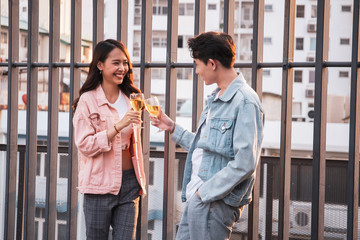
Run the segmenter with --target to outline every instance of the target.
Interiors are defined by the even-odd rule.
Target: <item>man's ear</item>
[[[213,59],[209,58],[208,63],[211,64],[213,70],[215,70],[217,66],[215,61]]]

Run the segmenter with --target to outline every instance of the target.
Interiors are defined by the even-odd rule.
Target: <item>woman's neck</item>
[[[114,87],[114,85],[108,85],[103,82],[102,82],[101,86],[102,86],[104,92],[107,99],[110,103],[115,103],[115,102],[118,98],[120,89],[119,88],[118,86]]]

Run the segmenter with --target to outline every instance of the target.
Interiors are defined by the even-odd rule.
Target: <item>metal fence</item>
[[[56,160],[58,152],[59,67],[70,67],[70,101],[76,98],[80,85],[80,68],[89,65],[81,63],[81,0],[71,0],[71,53],[70,62],[60,62],[58,45],[60,37],[60,0],[50,1],[49,60],[45,63],[38,62],[39,8],[39,0],[28,1],[28,23],[27,62],[19,62],[19,0],[9,1],[9,35],[8,62],[0,63],[0,67],[8,67],[8,110],[6,156],[6,179],[4,239],[32,239],[35,233],[35,195],[37,147],[37,76],[39,67],[49,68],[48,126],[46,172],[45,235],[45,239],[53,239],[55,235],[57,169]],[[328,62],[329,30],[329,1],[317,0],[316,57],[315,62],[293,62],[294,42],[295,0],[285,0],[283,51],[283,62],[263,62],[264,16],[264,0],[254,0],[252,62],[246,63],[236,63],[235,68],[252,68],[252,86],[261,98],[262,94],[262,68],[275,68],[282,69],[282,77],[280,171],[278,239],[289,239],[289,225],[290,184],[292,159],[291,152],[293,68],[315,68],[315,84],[313,157],[312,164],[313,169],[311,231],[311,239],[324,239],[325,172],[326,158],[325,149],[327,98],[327,69],[333,67],[351,67],[351,93],[349,143],[347,206],[347,239],[358,239],[359,149],[359,74],[359,0],[353,0],[352,59],[348,62]],[[141,54],[139,63],[134,63],[134,67],[140,69],[140,87],[146,96],[150,96],[151,82],[151,68],[166,68],[165,113],[174,118],[176,114],[176,68],[195,68],[194,63],[177,63],[178,0],[169,0],[167,7],[167,38],[166,63],[151,63],[151,41],[145,40],[152,38],[152,21],[153,7],[152,1],[141,0]],[[176,151],[175,146],[166,132],[164,150],[163,223],[162,239],[172,239],[174,234],[174,188],[174,162]],[[17,156],[19,148],[18,143],[18,75],[19,67],[27,67],[26,145],[25,151],[20,151],[25,155],[23,181],[20,181],[19,190],[23,191],[23,204],[17,201]],[[70,110],[69,119],[68,176],[67,239],[76,239],[77,223],[77,164],[76,149],[73,142],[72,115]],[[256,181],[254,199],[249,208],[248,239],[258,239],[259,218],[260,181]],[[93,0],[93,46],[104,37],[104,0]],[[117,38],[127,44],[128,13],[128,0],[117,0]],[[193,129],[195,129],[202,108],[203,88],[194,73],[193,82]],[[195,0],[195,16],[194,36],[205,30],[205,19],[206,1]],[[224,30],[233,36],[234,24],[234,0],[224,0]],[[141,213],[137,237],[141,239],[147,239],[148,219],[147,197],[141,201]],[[147,174],[149,169],[148,160],[150,156],[149,145],[150,136],[148,131],[143,132],[143,142],[145,166]],[[149,128],[149,121],[145,116],[144,128]],[[256,177],[260,179],[260,163]]]

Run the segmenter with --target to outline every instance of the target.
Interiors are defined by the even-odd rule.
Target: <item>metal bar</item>
[[[151,93],[151,68],[146,68],[145,63],[147,62],[151,62],[152,42],[152,16],[153,2],[151,1],[142,0],[141,11],[142,9],[141,20],[141,44],[140,67],[140,88],[146,98],[150,97]],[[144,166],[146,177],[146,182],[149,182],[149,169],[150,147],[150,122],[148,114],[143,114],[144,122],[144,131],[142,131],[142,138],[143,152]],[[140,211],[137,228],[137,239],[140,240],[140,239],[147,240],[148,238],[148,196],[142,198],[140,204]],[[148,185],[147,188],[148,191]]]
[[[27,108],[26,117],[26,143],[25,174],[25,195],[24,218],[23,220],[24,224],[24,239],[35,238],[35,201],[37,158],[37,108],[38,102],[37,98],[38,92],[38,69],[31,66],[31,62],[38,62],[38,55],[39,15],[39,0],[28,1],[28,46],[27,51],[28,55],[27,62],[27,99],[26,110]]]
[[[21,240],[23,236],[22,235],[23,231],[23,226],[24,206],[24,201],[25,193],[24,189],[25,179],[25,152],[20,152],[19,157],[19,164],[18,185],[18,192],[17,207],[18,205],[17,214],[17,219],[16,234],[16,238],[17,240]]]
[[[9,30],[8,53],[8,97],[7,128],[6,166],[5,205],[4,239],[11,240],[15,238],[15,231],[16,198],[16,186],[17,164],[17,157],[18,119],[18,69],[12,67],[12,63],[20,61],[19,60],[19,0],[12,1],[9,1],[9,25],[8,32]]]
[[[57,175],[57,159],[58,155],[57,151],[58,145],[58,120],[59,98],[59,72],[57,68],[53,68],[50,64],[49,69],[48,85],[49,83],[48,102],[48,126],[47,130],[48,134],[47,141],[47,154],[45,170],[46,172],[46,191],[45,214],[45,218],[44,233],[45,239],[54,239],[56,231],[56,222],[57,218],[56,203]],[[60,25],[60,0],[50,1],[49,47],[49,63],[60,61],[59,60]]]
[[[262,62],[263,58],[263,49],[264,27],[264,0],[254,0],[253,36],[252,63],[252,87],[257,93],[260,99],[262,99],[262,69],[257,67],[258,62]],[[259,163],[256,170],[256,179],[253,191],[253,200],[249,206],[248,229],[248,238],[253,239],[258,236],[259,222],[259,213],[260,185],[261,173],[260,169],[261,165]]]
[[[359,120],[358,116],[360,111],[360,92],[358,89],[358,82],[360,79],[357,64],[360,55],[359,50],[359,9],[360,5],[358,0],[354,0],[353,4],[354,12],[353,10],[352,51],[351,78],[350,111],[349,141],[349,152],[348,175],[348,203],[347,226],[347,239],[349,240],[358,238],[358,223],[359,189]]]
[[[104,0],[96,0],[96,18],[93,19],[96,19],[96,43],[97,43],[104,40]]]
[[[282,86],[281,120],[280,166],[280,186],[279,209],[279,220],[278,227],[279,239],[289,239],[289,229],[290,225],[289,221],[290,195],[291,161],[291,132],[292,120],[293,74],[293,70],[286,67],[283,67]],[[287,0],[285,3],[284,30],[283,57],[284,66],[286,66],[290,59],[293,59],[294,51],[294,36],[295,14],[295,0]]]
[[[97,38],[97,23],[98,25],[97,20],[98,19],[97,12],[97,0],[93,0],[93,27],[92,25],[93,31],[92,33],[93,37],[92,41],[93,43],[93,51],[98,41]]]
[[[312,204],[311,227],[311,239],[324,239],[324,215],[325,193],[325,175],[326,159],[325,161],[326,153],[326,134],[327,94],[327,70],[322,64],[328,59],[329,34],[330,3],[327,1],[318,0],[317,5],[317,22],[316,45],[315,82],[315,93],[314,104],[315,114],[314,118],[313,161],[313,173],[312,178],[313,182],[312,187]]]
[[[171,63],[176,61],[177,57],[178,27],[178,9],[179,5],[178,0],[169,0],[168,3],[167,26],[167,38],[166,61],[166,75],[165,98],[165,112],[170,118],[175,119],[176,117],[176,81],[177,77],[176,69],[171,67]],[[175,143],[170,141],[170,136],[168,132],[165,133],[164,158],[164,166],[163,209],[163,221],[162,238],[163,240],[172,239],[174,234],[173,222],[174,218],[174,176],[175,160],[174,162],[175,154]]]
[[[118,20],[117,29],[117,39],[121,41],[126,46],[127,46],[128,38],[128,0],[118,0],[118,7],[117,22]]]
[[[196,73],[196,65],[192,63],[193,73],[193,87],[192,100],[193,98],[192,105],[192,131],[194,132],[196,131],[198,122],[200,118],[201,113],[203,109],[204,89],[204,85],[200,78]],[[194,36],[198,36],[200,32],[204,32],[205,30],[206,7],[206,1],[195,0],[195,9],[194,32]],[[178,62],[177,65],[179,64]]]
[[[224,0],[224,17],[223,22],[224,20],[223,28],[223,32],[228,33],[229,27],[229,22],[228,24],[229,18],[229,0]]]
[[[267,171],[266,169],[267,174],[266,179],[267,179],[266,184],[266,219],[265,228],[266,226],[265,233],[265,239],[272,239],[272,228],[273,222],[272,224],[273,212],[273,195],[274,175],[274,165],[270,163],[266,165]],[[264,169],[265,171],[265,166]],[[265,190],[265,185],[264,188]]]
[[[70,107],[69,114],[69,138],[68,161],[68,181],[67,186],[68,190],[67,201],[67,228],[66,233],[67,239],[76,239],[77,235],[77,222],[78,200],[78,193],[76,188],[78,184],[77,172],[78,168],[77,149],[74,142],[73,137],[73,128],[72,126],[73,112]],[[82,0],[71,0],[71,38],[70,61],[70,103],[72,103],[78,96],[80,85],[80,69],[76,68],[76,62],[81,62],[81,28]]]

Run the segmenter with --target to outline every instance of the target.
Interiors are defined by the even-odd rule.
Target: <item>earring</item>
[[[99,73],[100,71],[100,75],[102,75],[102,71],[100,69]]]

